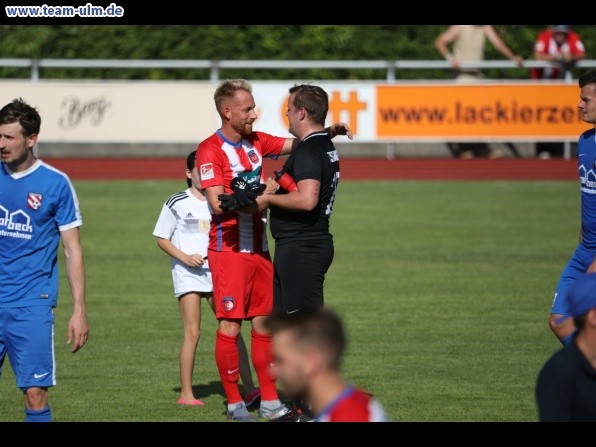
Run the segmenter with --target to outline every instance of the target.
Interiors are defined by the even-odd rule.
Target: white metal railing
[[[221,69],[360,69],[374,69],[385,70],[386,75],[384,80],[389,83],[396,82],[396,74],[397,70],[452,69],[450,62],[445,60],[300,60],[205,60],[161,59],[50,59],[0,58],[0,67],[19,68],[30,68],[30,80],[34,82],[41,79],[40,71],[44,68],[91,68],[108,69],[112,68],[129,69],[208,69],[210,73],[210,81],[219,81]],[[520,68],[514,61],[506,60],[485,60],[473,62],[461,62],[461,68],[492,69],[511,69]],[[525,60],[522,68],[544,68],[558,65],[547,61]],[[587,59],[576,62],[575,67],[580,68],[596,68],[596,59]],[[569,82],[573,82],[572,71],[566,68],[563,79]],[[565,158],[570,158],[570,143],[565,141]],[[389,151],[393,152],[393,145],[388,143],[388,159]]]
[[[30,68],[30,80],[35,81],[41,79],[40,70],[44,68],[93,68],[108,69],[112,68],[137,69],[152,69],[156,68],[173,69],[208,69],[210,73],[210,81],[216,81],[220,80],[220,70],[225,69],[381,69],[386,71],[385,80],[390,83],[396,81],[396,74],[397,70],[451,69],[450,62],[443,60],[292,60],[195,60],[141,59],[34,59],[0,58],[0,67]],[[461,68],[496,69],[511,69],[520,67],[513,61],[507,60],[486,60],[474,62],[461,62]],[[537,68],[555,66],[557,64],[545,61],[528,60],[524,62],[523,68]],[[596,68],[596,59],[579,60],[575,66],[579,68]],[[568,69],[565,73],[565,79],[569,81],[572,77],[572,72]]]

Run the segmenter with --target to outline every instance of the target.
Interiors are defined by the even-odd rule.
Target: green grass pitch
[[[331,224],[335,240],[335,257],[325,282],[326,303],[343,317],[350,340],[342,368],[346,378],[373,393],[394,421],[537,421],[534,397],[535,378],[543,362],[561,346],[546,324],[558,276],[577,243],[579,231],[579,187],[572,181],[342,181],[339,188]],[[206,402],[206,407],[182,407],[176,403],[179,394],[178,351],[183,331],[172,288],[168,257],[157,247],[152,231],[164,200],[186,186],[182,181],[75,181],[84,219],[82,234],[87,272],[87,294],[90,340],[80,352],[72,354],[66,342],[66,326],[72,307],[61,254],[61,290],[56,316],[57,385],[49,390],[54,421],[107,422],[224,421],[224,399],[213,355],[216,320],[203,302],[202,334],[197,354],[194,379],[196,395]],[[23,399],[7,359],[0,381],[0,421],[23,421]],[[247,341],[249,324],[242,327]]]

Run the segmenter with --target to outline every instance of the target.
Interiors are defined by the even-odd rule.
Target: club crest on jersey
[[[250,150],[247,155],[252,163],[255,164],[259,162],[259,158],[255,151],[254,150]]]
[[[27,202],[29,208],[33,210],[38,210],[41,208],[42,202],[42,194],[36,193],[28,193],[28,197]]]
[[[198,223],[199,231],[201,233],[208,233],[210,228],[210,222],[211,221],[207,220],[200,219]]]
[[[229,296],[224,296],[223,299],[223,306],[225,311],[229,312],[233,310],[235,306],[234,299],[233,297]]]
[[[202,164],[200,167],[200,174],[201,180],[206,180],[215,178],[214,177],[214,171],[212,163],[208,163],[206,164]]]

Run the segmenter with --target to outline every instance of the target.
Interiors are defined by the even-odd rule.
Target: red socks
[[[230,336],[222,333],[216,330],[215,354],[215,358],[221,381],[225,393],[229,404],[234,404],[243,400],[238,387],[239,375],[239,355],[237,345],[237,337]]]
[[[237,337],[230,336],[216,331],[215,358],[221,381],[225,393],[229,404],[234,404],[243,400],[238,387],[239,375],[239,356],[237,346]],[[261,400],[278,400],[278,395],[275,377],[272,376],[271,365],[273,359],[271,341],[271,336],[267,334],[259,334],[251,330],[251,360],[256,373],[261,393]]]
[[[271,364],[273,360],[272,351],[271,336],[267,334],[259,334],[251,330],[251,355],[252,361],[258,380],[261,392],[261,400],[277,400],[278,396],[275,377],[272,376],[271,368]]]

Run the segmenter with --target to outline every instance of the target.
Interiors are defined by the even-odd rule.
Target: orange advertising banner
[[[582,121],[578,111],[580,89],[576,84],[560,83],[523,83],[509,84],[410,84],[377,86],[377,138],[428,140],[446,139],[451,140],[483,139],[518,140],[574,140],[592,125]]]

